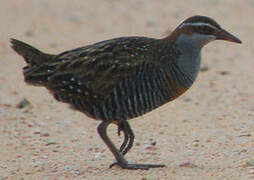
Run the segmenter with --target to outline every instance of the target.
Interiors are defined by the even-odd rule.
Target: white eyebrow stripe
[[[212,25],[207,23],[197,22],[195,23],[184,23],[178,28],[182,28],[184,26],[208,26],[212,28],[213,29],[217,30],[218,28]]]

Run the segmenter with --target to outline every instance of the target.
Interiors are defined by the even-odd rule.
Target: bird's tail
[[[52,58],[53,55],[46,54],[31,46],[21,41],[15,39],[11,39],[12,48],[20,55],[23,57],[28,65],[39,65],[44,63],[48,61]]]
[[[26,82],[33,85],[44,85],[45,82],[47,82],[47,78],[49,75],[49,69],[53,67],[48,67],[49,62],[56,56],[44,53],[33,47],[21,41],[15,39],[11,39],[10,41],[12,45],[13,50],[17,52],[18,54],[24,58],[27,64],[28,65],[23,68],[23,73],[25,78],[25,82]]]

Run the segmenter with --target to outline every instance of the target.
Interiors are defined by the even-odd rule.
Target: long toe
[[[135,170],[140,169],[147,170],[151,168],[158,168],[165,167],[165,165],[161,164],[129,164],[125,167],[122,168],[125,169],[130,169]]]
[[[109,167],[111,168],[116,165],[118,165],[123,169],[137,170],[139,169],[143,170],[147,170],[151,168],[158,168],[165,167],[165,165],[161,164],[129,164],[114,162],[116,163],[112,163]]]

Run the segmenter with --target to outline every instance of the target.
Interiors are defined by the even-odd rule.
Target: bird
[[[97,127],[97,131],[103,141],[112,153],[116,161],[110,167],[117,165],[123,169],[144,169],[165,167],[165,164],[141,164],[129,163],[124,157],[133,146],[135,136],[128,120],[138,117],[176,99],[190,88],[194,82],[200,70],[202,48],[210,42],[217,40],[223,40],[238,43],[242,43],[237,37],[231,34],[220,26],[216,21],[209,17],[199,15],[195,15],[188,18],[181,23],[174,31],[162,38],[152,38],[141,36],[128,36],[115,38],[99,42],[63,52],[58,54],[47,54],[28,44],[15,39],[10,39],[11,45],[14,51],[25,59],[26,64],[23,68],[24,81],[30,85],[46,87],[56,100],[62,102],[69,104],[71,108],[79,111],[92,119],[99,120],[100,124]],[[112,142],[107,133],[107,128],[112,123],[116,125],[118,129],[117,134],[123,133],[124,137],[122,144],[119,148]]]

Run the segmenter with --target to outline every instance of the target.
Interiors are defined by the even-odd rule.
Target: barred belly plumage
[[[133,78],[122,81],[117,86],[109,97],[103,101],[94,103],[88,102],[84,100],[80,99],[72,100],[71,101],[75,108],[87,114],[87,115],[96,119],[100,119],[106,121],[118,121],[130,119],[144,114],[174,99],[180,95],[187,90],[192,83],[176,68],[172,68],[167,72],[162,69],[158,72],[153,72],[139,74]],[[172,74],[183,77],[172,79]]]

